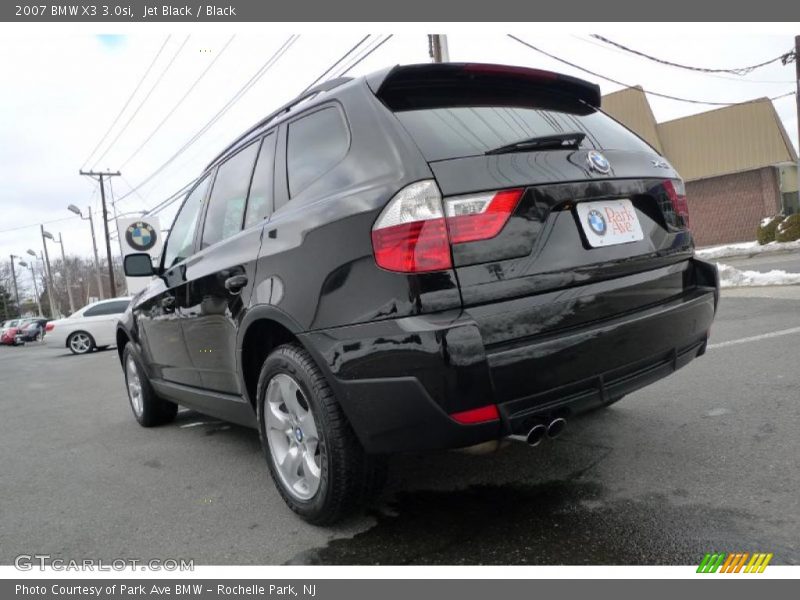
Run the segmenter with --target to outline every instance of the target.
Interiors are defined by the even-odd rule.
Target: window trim
[[[163,273],[181,263],[177,263],[169,267],[165,267],[166,251],[173,233],[175,222],[183,209],[190,196],[204,181],[207,177],[212,176],[211,170],[205,170],[197,179],[194,184],[186,194],[170,226],[170,230],[164,243],[159,262],[159,271]],[[195,228],[192,238],[192,257],[197,251],[197,233],[199,222],[195,224]],[[203,206],[210,191],[210,186],[203,197],[199,211],[203,210]],[[190,257],[185,257],[183,262]],[[200,212],[198,212],[198,217],[200,217]]]
[[[267,222],[274,212],[275,208],[276,174],[277,155],[278,149],[277,145],[278,139],[278,128],[276,127],[265,132],[264,135],[258,138],[259,146],[253,170],[251,174],[245,206],[240,231],[243,231]],[[270,200],[268,208],[268,212],[265,218],[245,228],[245,226],[250,205],[250,197],[255,171],[259,163],[259,159],[265,143],[267,139],[270,135],[274,135],[273,146],[271,188]]]
[[[285,134],[284,145],[283,149],[284,161],[286,193],[286,204],[299,197],[313,184],[340,164],[349,155],[352,145],[352,133],[350,124],[343,106],[339,101],[335,100],[330,101],[310,108],[283,123]],[[335,163],[306,184],[299,192],[292,194],[290,184],[290,180],[288,164],[288,148],[291,125],[297,121],[330,108],[336,109],[343,122],[347,136],[347,143],[342,154]]]
[[[216,162],[213,168],[213,179],[210,185],[204,201],[202,220],[197,230],[194,242],[194,254],[223,242],[228,238],[221,239],[203,249],[202,241],[210,205],[211,198],[217,179],[219,168],[242,152],[257,144],[256,157],[251,168],[245,199],[245,205],[242,220],[240,224],[240,228],[232,237],[244,230],[243,226],[247,208],[253,176],[264,137],[259,136],[239,148],[233,153],[227,156],[222,160]]]

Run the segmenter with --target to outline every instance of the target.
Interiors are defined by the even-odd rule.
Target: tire
[[[76,355],[86,354],[92,351],[95,346],[95,342],[92,336],[88,332],[82,331],[77,331],[72,333],[71,333],[67,340],[67,346],[72,353]]]
[[[134,416],[138,423],[143,427],[151,427],[171,423],[175,418],[178,408],[176,404],[158,397],[153,389],[139,360],[129,343],[124,348],[122,362],[129,402]]]
[[[360,508],[378,494],[385,480],[386,466],[383,458],[365,453],[325,378],[309,354],[297,343],[278,346],[265,360],[260,373],[257,391],[257,414],[262,445],[272,479],[286,504],[298,515],[312,524],[327,525],[337,522]]]

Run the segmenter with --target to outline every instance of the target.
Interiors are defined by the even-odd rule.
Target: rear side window
[[[227,160],[219,166],[210,197],[203,231],[201,248],[207,247],[231,236],[241,230],[242,226],[249,188],[259,144],[254,142]]]
[[[623,126],[601,112],[593,112],[587,115],[580,115],[557,111],[523,107],[498,105],[494,106],[463,106],[399,111],[394,113],[418,145],[426,159],[431,161],[484,154],[488,150],[530,138],[561,133],[581,132],[587,134],[580,147],[590,149],[623,150],[654,153],[649,145]]]
[[[261,146],[251,184],[245,219],[245,228],[249,227],[266,218],[272,210],[273,196],[273,184],[275,153],[275,134],[271,133],[265,137]]]
[[[349,147],[349,132],[344,117],[338,108],[330,106],[307,115],[289,124],[287,144],[287,170],[290,196],[294,197],[337,164],[345,155]]]
[[[130,301],[128,300],[122,300],[118,301],[113,301],[100,304],[87,309],[83,314],[84,317],[88,317],[105,315],[118,314],[124,313]]]

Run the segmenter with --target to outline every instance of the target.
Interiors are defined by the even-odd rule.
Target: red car
[[[17,334],[19,330],[17,327],[9,327],[1,329],[3,330],[0,333],[0,344],[5,345],[18,345],[16,339]]]

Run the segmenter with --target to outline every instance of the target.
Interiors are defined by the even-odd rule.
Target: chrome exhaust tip
[[[562,418],[556,418],[550,422],[546,429],[547,436],[552,439],[556,438],[562,433],[566,426],[566,420]]]
[[[547,434],[547,428],[542,424],[537,424],[530,430],[526,436],[525,440],[528,445],[532,447],[539,445]]]

